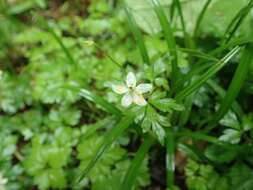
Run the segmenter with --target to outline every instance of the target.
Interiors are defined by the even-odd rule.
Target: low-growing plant
[[[175,190],[179,189],[202,190],[249,190],[253,189],[252,162],[253,115],[251,106],[253,90],[252,79],[253,72],[252,13],[253,1],[199,0],[165,0],[85,1],[85,10],[77,6],[82,2],[72,3],[68,1],[64,3],[26,0],[25,3],[17,2],[1,1],[0,28],[1,67],[0,78],[0,138],[3,139],[0,148],[0,189],[84,189],[101,190],[160,189]]]

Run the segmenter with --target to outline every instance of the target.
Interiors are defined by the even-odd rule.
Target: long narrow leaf
[[[198,32],[201,22],[203,19],[207,9],[210,4],[212,0],[207,0],[197,19],[196,24],[194,30],[193,36],[196,37],[198,33]]]
[[[223,45],[211,51],[210,54],[212,56],[214,56],[220,53],[221,53],[226,50],[232,47],[245,45],[249,43],[252,43],[253,41],[253,39],[248,37],[243,37],[241,38],[235,39],[230,41],[230,42]]]
[[[215,115],[213,121],[211,125],[214,126],[227,112],[230,108],[232,104],[235,100],[240,90],[247,75],[247,73],[249,69],[250,64],[253,58],[253,53],[252,55],[253,49],[253,45],[251,44],[250,44],[245,47],[242,55],[241,60],[237,68],[227,92],[222,102],[218,111]]]
[[[245,44],[252,43],[253,43],[253,40],[251,36],[247,36],[246,38],[245,36],[240,38],[239,38],[231,40],[231,41],[225,44],[224,44],[213,50],[209,53],[211,55],[209,56],[214,56],[218,55],[218,54],[228,50],[229,49],[233,47],[247,45]],[[205,62],[205,60],[200,60],[195,64],[198,65]]]
[[[228,43],[230,40],[234,35],[236,31],[242,23],[243,21],[249,13],[253,5],[253,1],[251,0],[250,0],[248,4],[240,10],[239,11],[232,20],[230,24],[228,26],[225,32],[224,36],[223,40],[224,38],[223,44],[226,43]]]
[[[200,58],[206,60],[214,61],[218,61],[218,59],[213,56],[203,52],[201,52],[195,49],[183,48],[179,48],[175,49],[186,53],[187,53],[192,56]]]
[[[45,26],[46,26],[48,30],[54,38],[58,43],[66,56],[66,57],[68,60],[70,64],[72,64],[76,65],[76,61],[74,59],[72,55],[68,49],[65,45],[62,40],[54,31],[46,22]]]
[[[176,43],[174,38],[172,29],[164,11],[163,8],[159,2],[159,0],[151,0],[154,8],[154,10],[157,16],[163,31],[167,44],[168,48],[171,52],[173,56],[172,65],[172,82],[175,82],[177,79],[179,72],[178,64],[177,63],[178,59],[176,48]]]
[[[133,184],[134,185],[136,178],[138,174],[138,172],[145,157],[154,141],[152,137],[150,136],[146,136],[143,143],[140,147],[135,155],[135,156],[125,176],[122,184],[120,190],[128,190],[132,189]]]
[[[151,63],[150,60],[146,46],[140,30],[139,29],[137,25],[134,17],[131,12],[127,6],[126,4],[125,6],[125,10],[127,17],[129,25],[130,28],[134,36],[140,51],[143,61],[145,64],[149,64]]]
[[[192,48],[194,47],[194,43],[192,39],[191,39],[189,34],[187,33],[185,23],[184,17],[181,5],[181,2],[178,0],[173,0],[174,4],[175,2],[175,7],[177,8],[179,15],[182,28],[184,36],[185,46],[185,47]]]
[[[240,50],[240,47],[236,47],[230,51],[225,57],[215,64],[210,68],[202,75],[200,76],[198,80],[194,82],[183,90],[176,95],[175,99],[178,101],[182,100],[183,99],[192,93],[200,87],[210,78],[215,74],[223,67],[224,67],[229,60]]]
[[[87,99],[88,100],[93,102],[101,107],[106,111],[109,113],[110,113],[117,116],[121,116],[122,114],[120,110],[112,104],[108,102],[101,97],[95,94],[90,91],[85,89],[81,89],[80,94],[79,92],[80,96],[81,96]]]
[[[102,128],[106,126],[113,126],[115,124],[116,120],[116,118],[112,116],[111,116],[109,117],[108,117],[97,122],[98,123],[92,124],[90,125],[85,132],[81,137],[81,139],[85,139],[89,137],[95,133],[96,133],[97,130]]]
[[[225,95],[226,95],[226,91],[219,85],[213,80],[209,80],[207,81],[207,85],[209,85],[220,97],[224,99]],[[241,119],[243,115],[244,114],[242,109],[238,102],[236,100],[232,105],[232,109],[238,117],[238,119]]]
[[[204,133],[194,131],[194,132],[187,130],[189,131],[177,132],[175,135],[178,137],[183,137],[192,138],[197,140],[201,140],[212,143],[217,144],[222,144],[221,140],[220,142],[218,138],[208,135],[207,135]]]
[[[180,81],[179,79],[175,85],[174,89],[177,93],[178,92],[185,82],[190,80],[194,75],[198,75],[202,72],[209,68],[211,66],[208,64],[204,64],[200,65],[197,65],[192,67],[192,68],[186,75],[182,75]]]
[[[80,182],[89,172],[94,166],[103,154],[111,145],[129,126],[133,123],[134,119],[134,118],[131,114],[130,116],[126,116],[122,118],[118,124],[111,130],[106,134],[103,141],[99,147],[96,153],[92,159],[89,163],[87,167],[81,172],[77,179],[77,182]]]

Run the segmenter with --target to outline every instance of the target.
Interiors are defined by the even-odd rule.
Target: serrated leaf
[[[165,136],[165,131],[161,125],[157,122],[152,122],[152,130],[158,138],[159,142],[162,144],[164,144]]]
[[[240,131],[233,129],[226,129],[223,131],[223,135],[219,137],[219,140],[233,144],[236,144],[240,142],[241,137],[242,133]]]
[[[151,103],[153,105],[158,109],[161,111],[166,112],[171,112],[172,110],[181,111],[185,108],[184,107],[176,103],[177,102],[173,99],[168,98],[164,99],[152,100]]]

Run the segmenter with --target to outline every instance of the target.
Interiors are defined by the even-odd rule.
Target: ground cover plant
[[[85,0],[56,0],[52,1],[40,0],[0,0],[0,186],[0,190],[55,189],[130,190],[253,190],[253,54],[253,0]]]

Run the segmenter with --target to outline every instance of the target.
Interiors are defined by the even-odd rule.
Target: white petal
[[[127,75],[126,82],[127,86],[130,87],[135,87],[136,85],[136,78],[133,72],[129,72]]]
[[[141,94],[134,93],[133,95],[133,99],[134,103],[140,106],[144,106],[148,103],[146,101]]]
[[[121,101],[122,106],[127,107],[131,105],[133,101],[133,98],[130,93],[126,93],[123,97]]]
[[[136,88],[137,93],[141,94],[149,92],[152,90],[152,84],[146,83],[141,83],[143,84],[139,84]]]
[[[128,88],[124,85],[112,85],[112,89],[115,93],[119,94],[123,94],[127,92],[128,90]]]

